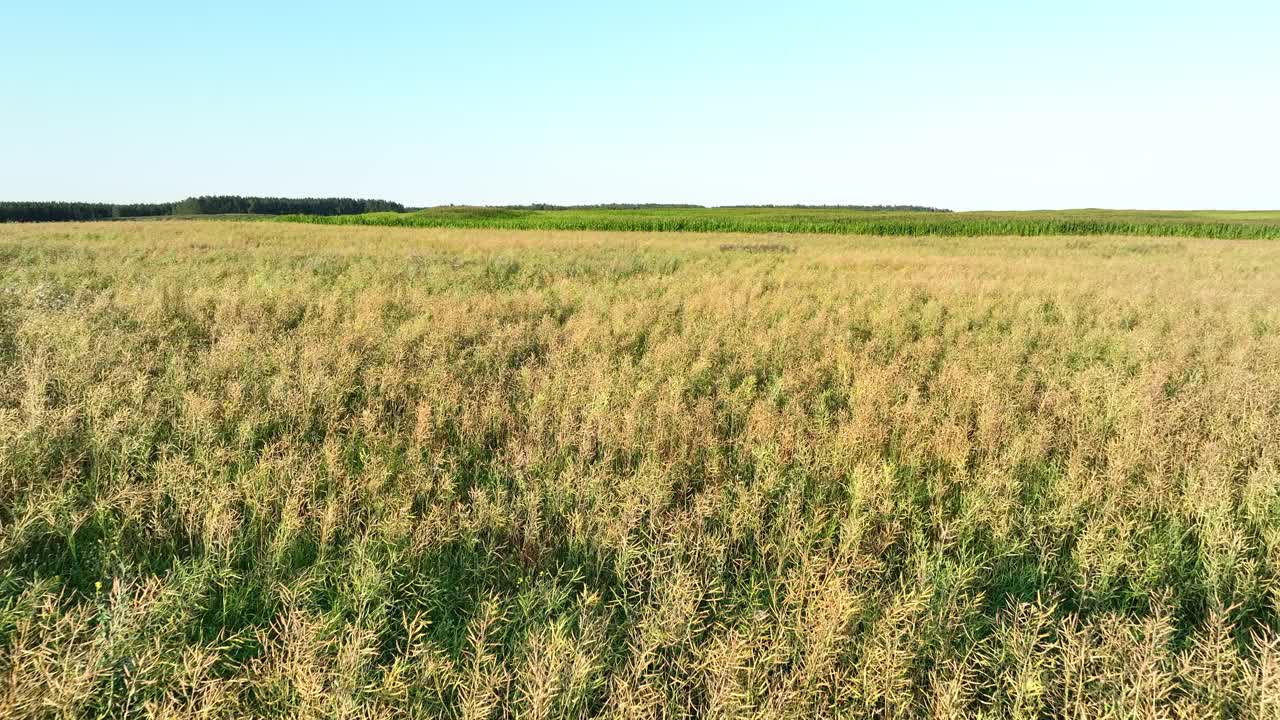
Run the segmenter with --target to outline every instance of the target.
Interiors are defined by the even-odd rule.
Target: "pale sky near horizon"
[[[614,202],[920,204],[962,209],[1017,209],[1078,207],[1280,209],[1280,2],[1245,1],[901,2],[513,2],[213,3],[194,9],[170,2],[3,1],[0,8],[0,200],[164,201],[202,194],[379,197],[411,205]]]

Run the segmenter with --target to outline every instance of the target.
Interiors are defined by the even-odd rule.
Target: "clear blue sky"
[[[5,1],[0,4],[0,199],[162,201],[197,194],[377,196],[410,204],[646,201],[724,203],[922,203],[963,209],[1051,207],[1280,208],[1280,4],[1277,0],[976,2],[508,2],[213,3]]]

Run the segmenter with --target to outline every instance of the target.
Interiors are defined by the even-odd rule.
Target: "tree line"
[[[289,214],[327,216],[414,210],[399,203],[376,199],[330,198],[294,198],[221,195],[191,197],[177,202],[122,204],[45,201],[20,201],[0,202],[0,222],[86,221],[119,218],[238,214],[261,215],[284,215]],[[704,209],[701,205],[668,203],[613,203],[578,205],[560,205],[544,203],[494,206],[498,209],[528,211],[545,210],[627,210]],[[832,209],[849,210],[951,212],[945,209],[911,205],[728,205],[719,207],[725,209]]]
[[[294,214],[327,215],[354,214],[373,212],[405,212],[403,204],[378,199],[249,197],[237,196],[200,196],[188,198],[174,205],[172,215],[224,214]]]
[[[0,222],[77,221],[168,215],[172,214],[174,203],[146,204],[119,204],[68,202],[0,202]]]
[[[193,196],[179,202],[124,204],[44,201],[14,201],[0,202],[0,222],[83,221],[122,218],[224,214],[262,214],[266,215],[289,214],[332,215],[390,211],[405,212],[405,207],[398,203],[375,199],[329,198],[292,198],[241,196]]]

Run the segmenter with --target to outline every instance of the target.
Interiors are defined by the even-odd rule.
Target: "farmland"
[[[548,210],[535,208],[442,206],[411,212],[377,212],[349,215],[282,215],[278,220],[324,224],[508,229],[667,232],[811,233],[907,236],[989,236],[1126,235],[1131,236],[1280,239],[1280,211],[1159,211],[1087,210],[959,212],[828,207],[747,206],[741,207],[576,207]]]
[[[872,236],[837,211],[436,211],[281,222],[174,221],[0,225],[0,717],[1007,717],[1276,717],[1280,710],[1280,251],[1274,214],[974,216],[962,213],[883,214],[886,226],[929,230]]]

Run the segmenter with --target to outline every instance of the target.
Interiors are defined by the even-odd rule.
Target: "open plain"
[[[1278,717],[1280,696],[1280,245],[1266,240],[1176,237],[877,237],[854,235],[623,233],[160,220],[0,226],[0,717],[834,717]]]

